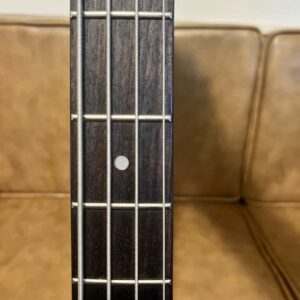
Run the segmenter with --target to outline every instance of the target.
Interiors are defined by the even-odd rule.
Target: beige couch
[[[222,27],[177,28],[175,52],[175,205],[174,286],[175,300],[261,300],[300,299],[300,62],[300,32],[284,32],[264,37],[255,28]],[[70,244],[69,165],[69,35],[68,26],[62,22],[16,19],[2,19],[0,23],[0,208],[0,298],[7,300],[32,299],[47,300],[70,299]]]

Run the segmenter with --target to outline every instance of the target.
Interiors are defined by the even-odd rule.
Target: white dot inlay
[[[127,157],[123,156],[119,156],[115,159],[114,164],[114,165],[118,170],[122,171],[126,170],[129,166],[129,161]]]

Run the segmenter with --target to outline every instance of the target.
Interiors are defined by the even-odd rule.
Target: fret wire
[[[139,123],[139,0],[135,0],[135,284],[134,282],[135,288],[135,300],[138,300],[138,272],[139,250],[139,242],[138,238],[139,230],[138,231],[139,225],[139,202],[138,204],[139,188],[138,186],[139,182]]]
[[[77,0],[77,66],[77,118],[78,116],[77,125],[77,191],[77,199],[78,203],[77,218],[77,251],[78,259],[77,263],[78,273],[78,300],[84,300],[84,277],[83,254],[83,101],[82,74],[83,66],[82,68],[83,44],[83,19],[82,0]]]
[[[106,62],[107,82],[106,86],[107,92],[106,98],[107,98],[107,151],[107,300],[111,300],[111,0],[107,0],[106,3],[107,16],[106,17],[106,38],[107,42],[106,56]]]
[[[166,200],[166,177],[165,179],[166,174],[165,165],[166,161],[165,157],[166,153],[166,124],[165,120],[166,110],[165,112],[166,106],[166,22],[166,18],[165,14],[166,10],[165,4],[165,0],[162,0],[162,13],[163,11],[162,18],[162,64],[163,62],[162,71],[162,91],[163,95],[162,100],[162,113],[163,117],[162,126],[163,126],[162,133],[162,175],[162,198],[163,206],[162,213],[163,221],[162,219],[163,227],[162,263],[163,294],[162,296],[163,300],[167,299],[166,298],[166,212],[165,208]]]
[[[136,16],[136,12],[134,11],[111,11],[111,17],[114,18],[135,18]],[[146,11],[142,12],[138,12],[138,15],[140,19],[161,19],[162,17],[162,12],[149,12]],[[89,18],[106,18],[107,16],[107,12],[105,11],[84,11],[83,13],[84,17]],[[165,15],[166,19],[173,19],[173,14],[170,12],[165,12]],[[72,18],[76,18],[77,16],[77,12],[75,11],[71,11],[70,17]]]
[[[136,205],[135,203],[112,203],[111,206],[112,209],[135,209]],[[163,204],[161,203],[139,203],[138,206],[139,208],[144,209],[158,209],[163,208]],[[83,206],[86,208],[90,208],[101,209],[99,208],[106,209],[107,207],[107,203],[85,202]],[[72,206],[73,208],[77,208],[78,207],[78,203],[74,202],[72,202]],[[172,207],[172,204],[170,203],[166,203],[165,206],[168,209]]]
[[[115,279],[117,280],[111,280],[111,284],[116,285],[134,285],[136,281],[137,280],[130,280],[132,279],[126,280],[127,279],[121,280]],[[147,285],[154,285],[163,284],[163,280],[159,280],[155,279],[153,280],[149,279],[147,280],[138,280],[138,284]],[[107,284],[107,280],[105,279],[84,279],[84,283],[89,284],[101,285],[102,284]],[[172,281],[170,279],[166,279],[165,282],[167,284],[171,284]],[[78,283],[78,278],[74,278],[72,279],[73,283]]]
[[[162,121],[164,117],[166,121],[170,122],[173,120],[172,119],[171,115],[164,115],[166,116],[158,115],[138,115],[134,114],[136,115],[111,115],[111,120],[114,121],[135,121],[138,117],[138,120],[143,121]],[[107,115],[103,114],[84,114],[82,119],[89,121],[106,121],[107,119]],[[72,122],[73,121],[77,120],[77,115],[72,113],[71,118]]]

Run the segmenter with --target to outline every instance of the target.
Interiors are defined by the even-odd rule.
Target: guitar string
[[[166,112],[166,23],[166,15],[165,17],[166,9],[166,0],[162,0],[162,60],[162,113],[163,117],[162,126],[163,126],[162,131],[162,200],[163,204],[162,215],[163,230],[162,255],[162,275],[163,287],[162,296],[163,300],[167,299],[166,298],[166,206],[165,208],[166,200],[166,170],[165,166],[166,160],[166,122],[165,118]]]
[[[77,200],[78,204],[77,213],[77,253],[78,259],[77,263],[78,281],[78,300],[84,300],[84,278],[83,255],[83,102],[82,79],[82,61],[83,49],[82,51],[83,44],[82,21],[83,17],[82,0],[77,0],[77,68],[77,108],[77,174]]]
[[[106,21],[106,54],[106,76],[107,82],[106,86],[107,98],[107,103],[106,107],[107,113],[107,300],[111,300],[111,0],[107,0],[106,3],[107,16]]]
[[[139,181],[139,122],[139,0],[135,0],[135,300],[138,300],[139,296],[138,295],[138,286],[139,288],[138,281],[139,277],[138,276],[139,268],[138,270],[139,252],[139,241],[138,237],[139,233],[139,185],[138,187]]]

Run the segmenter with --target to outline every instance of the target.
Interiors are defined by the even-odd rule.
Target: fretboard
[[[119,300],[172,300],[172,138],[173,68],[173,0],[71,0],[71,173],[72,229],[72,266],[73,300],[92,300],[96,299]]]

